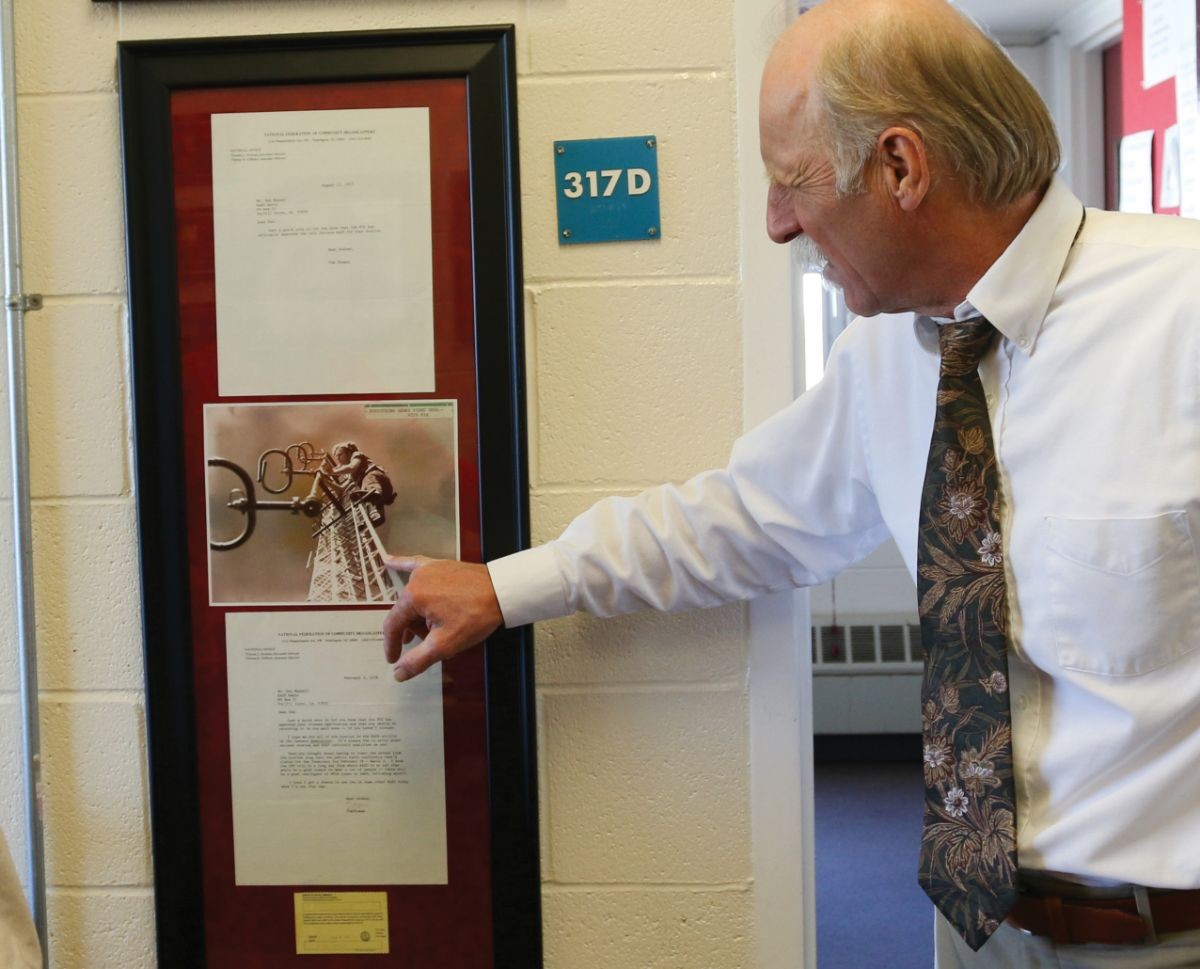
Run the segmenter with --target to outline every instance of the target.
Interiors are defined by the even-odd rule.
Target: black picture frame
[[[119,46],[120,107],[123,141],[137,492],[144,620],[147,722],[159,964],[177,969],[206,969],[197,749],[188,573],[189,553],[181,479],[185,458],[181,442],[181,362],[170,107],[173,92],[195,88],[327,83],[452,77],[466,80],[472,236],[481,536],[484,562],[529,546],[514,33],[512,25],[456,28],[121,42]],[[499,630],[484,646],[494,967],[530,969],[542,965],[532,633],[527,629]]]

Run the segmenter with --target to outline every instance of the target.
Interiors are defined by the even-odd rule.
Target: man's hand
[[[392,571],[409,574],[409,581],[384,621],[385,653],[397,681],[403,681],[419,674],[436,662],[445,660],[480,642],[502,624],[503,619],[486,565],[430,559],[424,556],[388,556],[384,562]],[[424,639],[422,643],[404,652],[404,648],[416,638]]]

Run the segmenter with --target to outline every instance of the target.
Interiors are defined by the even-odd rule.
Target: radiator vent
[[[913,672],[922,670],[922,655],[919,624],[907,618],[894,619],[873,617],[852,619],[838,624],[823,622],[813,626],[813,673]]]

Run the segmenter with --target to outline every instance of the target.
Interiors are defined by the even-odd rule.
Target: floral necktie
[[[999,478],[986,402],[977,367],[997,331],[986,319],[940,325],[941,362],[936,414],[921,501],[918,559],[919,610],[925,659],[922,701],[924,775],[926,795],[919,878],[923,889],[974,950],[980,948],[1003,921],[1016,899],[1015,808],[1008,687],[1006,590],[999,520]]]

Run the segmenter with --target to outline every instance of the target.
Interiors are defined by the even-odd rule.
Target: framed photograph
[[[204,408],[205,459],[208,470],[207,510],[209,603],[214,606],[316,604],[376,605],[392,601],[401,583],[379,564],[386,549],[422,549],[433,558],[460,558],[457,423],[456,399],[207,404]]]
[[[531,633],[501,630],[488,643],[404,684],[395,684],[382,653],[382,622],[403,581],[382,564],[389,551],[484,562],[528,545],[513,30],[501,27],[134,42],[120,44],[131,333],[159,964],[179,969],[352,966],[367,953],[379,967],[497,969],[542,965]]]

